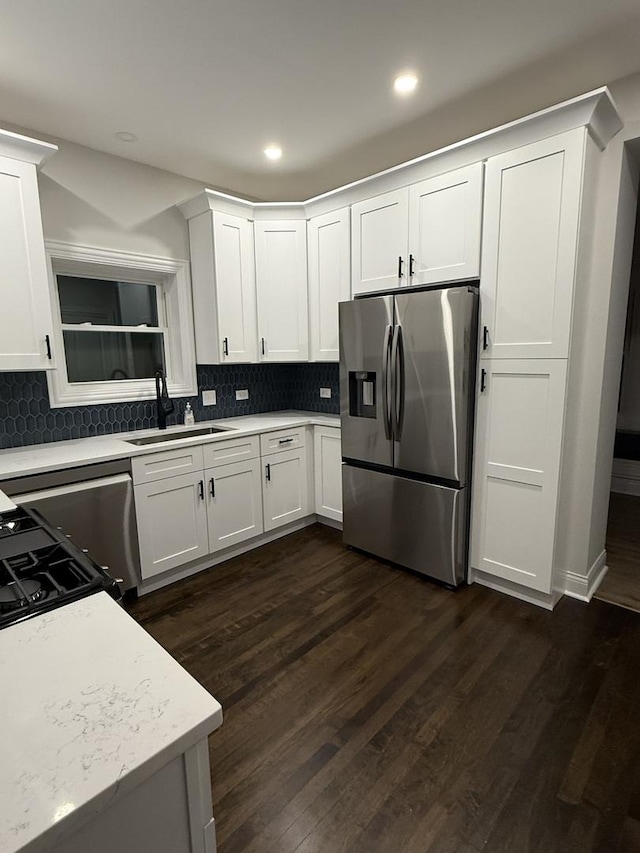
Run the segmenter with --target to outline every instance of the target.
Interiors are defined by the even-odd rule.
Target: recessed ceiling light
[[[395,92],[401,95],[407,95],[411,93],[416,89],[418,82],[417,76],[412,72],[406,72],[397,76],[394,81],[394,88]]]
[[[282,150],[280,146],[273,144],[268,146],[264,149],[264,153],[267,158],[272,161],[276,161],[280,159],[282,155]]]
[[[117,139],[121,141],[130,143],[138,141],[138,137],[133,133],[125,131],[120,131],[113,134]]]

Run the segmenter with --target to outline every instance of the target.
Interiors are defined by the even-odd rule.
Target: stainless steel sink
[[[229,428],[209,426],[198,429],[184,430],[186,431],[160,433],[136,439],[131,439],[125,440],[129,443],[138,446],[148,445],[197,437],[222,432],[230,432]]]

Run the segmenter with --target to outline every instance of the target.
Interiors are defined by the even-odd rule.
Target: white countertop
[[[0,682],[3,686],[0,704],[0,850],[5,853],[46,851],[95,815],[222,724],[222,706],[159,645],[104,591],[0,630]]]
[[[127,438],[139,438],[158,433],[158,430],[147,430],[42,444],[0,451],[0,482],[12,478],[32,475],[66,468],[131,457],[183,446],[207,443],[233,437],[253,434],[297,426],[314,425],[340,427],[340,416],[296,411],[284,411],[208,421],[199,421],[190,428],[180,425],[168,427],[166,433],[196,430],[205,426],[224,427],[225,432],[179,440],[179,444],[169,441],[139,447],[127,442]]]

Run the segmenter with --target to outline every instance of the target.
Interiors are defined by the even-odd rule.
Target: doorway
[[[616,429],[606,541],[608,571],[596,594],[596,598],[640,612],[640,215],[637,215],[630,279]]]

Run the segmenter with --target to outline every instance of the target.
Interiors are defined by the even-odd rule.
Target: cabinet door
[[[406,283],[417,285],[458,279],[477,278],[480,273],[480,251],[482,208],[482,187],[483,163],[477,163],[467,167],[426,180],[410,187],[409,192],[409,273]]]
[[[404,188],[354,204],[351,209],[352,225],[352,294],[397,288],[407,280],[406,262],[408,241],[408,189]]]
[[[204,498],[204,473],[202,471],[135,486],[135,499],[140,549],[142,578],[146,579],[205,556],[209,554],[206,506]]]
[[[544,593],[551,593],[560,462],[565,401],[566,361],[549,359],[545,360],[486,360],[483,364],[485,390],[478,393],[478,404],[472,512],[471,564],[473,568]]]
[[[314,446],[315,464],[314,468],[315,494],[315,511],[317,515],[330,518],[342,522],[342,463],[340,430],[336,428],[315,427],[314,434]]]
[[[208,493],[207,508],[210,552],[214,552],[234,545],[258,535],[263,532],[261,476],[261,467],[260,458],[228,464],[207,470],[206,475]]]
[[[51,306],[35,165],[0,156],[0,289],[3,307],[0,311],[0,370],[17,371],[50,369],[55,367],[47,345],[47,337],[52,335]]]
[[[257,362],[257,334],[255,268],[252,223],[240,217],[214,212],[213,217],[215,273],[216,277],[220,362]]]
[[[264,522],[264,530],[268,531],[309,515],[307,476],[306,448],[299,449],[272,454],[262,458]]]
[[[481,288],[482,322],[488,329],[488,347],[485,354],[493,358],[564,358],[568,357],[586,131],[580,128],[489,159],[486,170]]]
[[[306,221],[301,221],[254,222],[256,246],[256,279],[258,302],[258,331],[260,347],[260,359],[266,361],[303,361],[308,359],[307,259],[306,250]]]
[[[314,361],[339,361],[338,332],[338,303],[350,299],[350,229],[348,208],[312,218],[308,223],[310,359]]]

